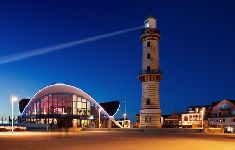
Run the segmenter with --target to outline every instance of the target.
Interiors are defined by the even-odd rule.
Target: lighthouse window
[[[150,71],[150,66],[147,66],[147,71]]]
[[[150,105],[150,99],[148,98],[146,102],[147,105]]]
[[[150,59],[150,53],[147,54],[147,59]]]
[[[151,45],[150,41],[147,42],[147,47],[150,47]]]
[[[151,123],[151,116],[146,116],[145,119],[145,123]]]
[[[148,19],[145,23],[145,28],[149,28],[149,21]]]

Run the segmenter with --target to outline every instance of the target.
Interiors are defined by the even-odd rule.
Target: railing
[[[219,108],[220,111],[231,111],[230,108]]]
[[[140,75],[147,74],[158,74],[163,75],[162,71],[160,70],[144,70],[146,71],[142,71],[138,74]]]
[[[142,30],[142,34],[156,34],[156,33],[160,34],[160,31],[158,29],[150,28],[143,28]]]
[[[207,118],[217,118],[230,117],[235,117],[235,114],[228,114],[214,115],[215,114],[211,115]]]

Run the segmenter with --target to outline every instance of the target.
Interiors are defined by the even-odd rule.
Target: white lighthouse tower
[[[158,29],[157,28],[157,22],[155,17],[154,16],[150,16],[145,20],[144,24],[144,28],[142,29],[142,33],[140,38],[143,44],[142,61],[142,70],[139,76],[139,80],[143,81],[142,82],[142,98],[141,102],[140,119],[140,128],[161,128],[161,121],[160,123],[161,115],[160,104],[159,87],[160,79],[161,81],[163,75],[162,74],[159,67],[159,57],[158,48],[160,37],[160,33]]]

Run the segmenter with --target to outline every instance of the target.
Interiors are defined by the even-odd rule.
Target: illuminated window
[[[52,108],[52,112],[53,114],[57,114],[58,110],[57,112],[57,95],[55,95],[57,94],[53,95],[53,101]]]
[[[49,114],[52,114],[53,110],[52,101],[52,95],[49,95],[49,104],[48,108],[49,110]]]
[[[43,103],[44,105],[44,99],[42,98],[40,102],[40,114],[44,114],[44,108]]]
[[[149,22],[149,21],[148,19],[145,23],[145,28],[149,28],[150,27]]]
[[[48,96],[44,96],[44,113],[42,114],[48,114],[48,103],[49,105],[48,100]]]
[[[63,114],[63,95],[58,95],[58,97],[57,101],[58,99],[57,104],[57,108],[56,111],[57,109],[57,114]]]
[[[40,98],[36,103],[36,114],[39,114],[40,112]]]
[[[90,115],[90,111],[91,113],[90,108],[91,110],[90,105],[90,101],[87,101],[87,115]]]
[[[147,54],[147,59],[150,59],[150,53]]]
[[[36,114],[36,103],[33,103],[33,114]]]
[[[188,116],[184,116],[184,121],[188,121]]]

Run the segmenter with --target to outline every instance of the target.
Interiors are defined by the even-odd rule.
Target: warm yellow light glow
[[[203,122],[204,116],[204,109],[199,112],[203,115],[201,116],[202,126],[202,130],[204,128],[204,124],[203,126],[204,120]]]
[[[13,102],[18,100],[18,97],[13,95],[12,97],[11,95],[11,101]]]

